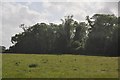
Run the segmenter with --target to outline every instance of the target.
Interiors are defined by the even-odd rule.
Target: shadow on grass
[[[82,53],[78,53],[72,52],[74,53],[1,53],[4,54],[36,54],[49,55],[76,55],[89,56],[98,56],[111,57],[120,57],[120,54],[113,54],[101,53],[103,54],[99,53],[90,53],[86,52]]]

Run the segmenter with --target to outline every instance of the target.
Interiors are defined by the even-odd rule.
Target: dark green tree
[[[9,50],[6,50],[6,52],[19,53],[50,53],[48,54],[55,53],[53,54],[62,53],[80,54],[99,55],[109,55],[114,56],[112,55],[117,55],[118,47],[118,42],[120,38],[120,35],[118,35],[120,31],[120,27],[119,26],[120,22],[120,18],[119,18],[114,15],[98,14],[96,14],[91,17],[91,18],[88,16],[86,17],[87,23],[86,22],[82,22],[74,21],[73,16],[74,15],[68,16],[66,16],[65,19],[61,19],[63,23],[59,24],[49,23],[50,24],[42,23],[38,23],[32,26],[26,27],[25,24],[21,24],[20,27],[21,28],[23,29],[23,32],[16,34],[13,37],[12,35],[11,41],[13,44],[13,46],[10,46]]]
[[[114,15],[97,14],[96,14],[90,19],[91,18],[87,18],[89,25],[91,29],[89,31],[88,39],[86,45],[86,49],[87,51],[92,53],[93,54],[100,55],[98,54],[102,55],[100,54],[107,55],[111,54],[113,53],[108,53],[106,52],[110,50],[111,49],[107,46],[109,46],[109,44],[111,44],[112,39],[113,41],[112,37],[115,30],[118,25],[118,20],[116,16]]]

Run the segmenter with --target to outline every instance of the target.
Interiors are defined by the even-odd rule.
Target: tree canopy
[[[76,21],[73,19],[73,15],[70,16],[66,16],[65,19],[61,19],[62,23],[60,24],[48,23],[50,24],[42,23],[38,23],[32,26],[27,27],[23,24],[19,25],[21,26],[19,27],[23,29],[23,32],[16,34],[13,37],[12,35],[11,41],[14,45],[9,48],[10,49],[5,52],[20,53],[37,53],[58,54],[60,53],[61,54],[67,53],[72,54],[79,54],[106,55],[118,55],[118,40],[120,37],[118,34],[118,31],[120,31],[120,27],[118,26],[120,22],[120,18],[116,17],[115,15],[103,14],[96,14],[91,17],[87,16],[86,19],[87,22],[80,22]]]

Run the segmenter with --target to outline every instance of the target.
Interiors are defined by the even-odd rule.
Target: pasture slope
[[[61,55],[57,55],[39,54],[2,54],[2,77],[5,78],[118,78],[118,70],[119,72],[118,65],[118,57],[108,57],[96,56],[92,56],[74,55],[67,55],[69,54]]]

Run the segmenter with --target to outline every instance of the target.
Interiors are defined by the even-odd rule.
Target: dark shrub
[[[30,64],[29,66],[30,68],[34,68],[38,66],[37,64]]]

